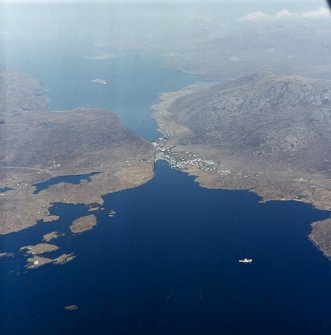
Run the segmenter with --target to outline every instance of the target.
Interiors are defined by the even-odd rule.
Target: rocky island
[[[156,111],[154,117],[163,136],[155,145],[157,152],[157,159],[165,159],[175,168],[197,177],[197,181],[204,187],[230,189],[249,189],[261,195],[264,200],[295,200],[310,203],[320,209],[331,210],[331,81],[310,79],[296,76],[275,75],[271,73],[262,73],[237,79],[225,84],[207,88],[189,87],[177,92],[162,94],[161,103],[153,107]],[[329,221],[323,225],[315,224],[313,241],[323,250],[331,250],[330,228],[326,229],[325,225],[330,225]],[[328,234],[317,234],[320,227]]]
[[[84,216],[74,220],[70,227],[71,232],[75,234],[83,233],[84,232],[93,229],[93,227],[97,224],[96,217],[93,215],[87,215],[89,216]]]
[[[60,233],[59,233],[56,231],[48,233],[44,235],[43,236],[43,241],[48,242],[49,242],[54,239],[56,239],[62,236],[64,236],[64,234]]]
[[[48,100],[45,95],[46,89],[40,82],[24,74],[0,67],[0,189],[10,189],[0,195],[0,234],[5,234],[33,226],[41,219],[45,222],[56,220],[56,216],[49,216],[49,209],[53,203],[59,202],[71,204],[103,204],[102,196],[109,193],[138,186],[150,180],[153,176],[154,147],[122,126],[115,114],[108,110],[88,108],[79,108],[67,111],[50,112],[48,106]],[[78,184],[59,182],[36,192],[35,184],[43,182],[55,177],[80,175],[93,174],[89,180],[83,180]]]
[[[45,243],[41,243],[34,245],[29,245],[21,248],[20,251],[25,253],[29,256],[34,256],[27,258],[27,262],[26,267],[28,269],[36,269],[45,265],[50,264],[60,265],[65,264],[75,259],[77,257],[73,253],[67,254],[63,254],[57,257],[53,258],[45,257],[40,255],[47,253],[55,252],[55,251],[59,250],[59,247],[53,244]],[[55,233],[50,233],[53,234]]]
[[[76,257],[75,255],[71,253],[72,254],[63,254],[58,257],[54,258],[49,258],[41,256],[35,255],[32,257],[27,259],[27,263],[26,268],[29,269],[36,269],[40,267],[44,266],[48,264],[61,265],[68,263],[75,259]]]
[[[58,246],[52,244],[46,243],[38,243],[40,244],[33,245],[29,245],[21,248],[20,251],[33,255],[37,255],[41,254],[55,251],[59,249]]]

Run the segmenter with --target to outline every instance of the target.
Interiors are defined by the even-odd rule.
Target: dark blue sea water
[[[259,203],[260,198],[252,193],[240,191],[209,190],[201,188],[187,175],[170,169],[165,162],[156,163],[156,176],[152,181],[138,188],[105,196],[105,211],[98,213],[98,225],[94,230],[78,236],[72,236],[68,228],[70,221],[88,212],[85,206],[54,205],[52,213],[62,216],[58,222],[38,225],[21,233],[11,234],[1,239],[9,251],[16,252],[21,245],[39,242],[44,233],[55,230],[68,234],[55,242],[66,252],[76,252],[77,260],[62,266],[50,266],[27,272],[23,267],[24,256],[18,257],[0,263],[2,296],[0,308],[1,334],[221,334],[330,334],[331,269],[329,263],[312,245],[307,238],[310,222],[326,218],[329,214],[297,202],[277,202]],[[255,260],[252,265],[239,264],[237,259],[250,256]],[[81,308],[74,312],[64,311],[63,306],[76,303]],[[117,213],[116,218],[107,218],[107,212],[113,208]]]
[[[64,335],[68,334],[133,335],[203,334],[246,335],[331,335],[331,268],[329,263],[307,238],[311,223],[329,217],[330,213],[314,209],[309,205],[296,202],[274,202],[261,203],[257,195],[243,191],[208,190],[198,186],[190,176],[173,170],[164,162],[158,162],[155,167],[155,179],[140,187],[105,196],[105,211],[95,212],[99,223],[94,229],[81,235],[72,235],[68,227],[73,220],[88,213],[88,206],[55,204],[50,213],[61,216],[57,222],[40,224],[30,229],[0,237],[0,250],[15,253],[15,258],[0,259],[0,335],[35,334]],[[102,61],[87,60],[83,57],[94,55],[89,38],[79,40],[69,46],[60,39],[57,44],[21,37],[7,43],[6,64],[29,73],[44,82],[47,87],[52,109],[59,110],[81,106],[111,108],[129,128],[148,139],[159,137],[150,114],[150,106],[157,102],[160,93],[178,89],[196,80],[189,75],[163,68],[163,60],[137,51],[118,51],[115,58]],[[20,247],[40,242],[44,234],[55,230],[67,234],[53,242],[61,248],[49,256],[74,252],[78,259],[62,266],[49,265],[35,270],[25,270],[25,255],[19,252]],[[64,181],[76,184],[78,176],[48,181],[38,186],[46,187],[55,182]],[[253,265],[238,264],[238,259],[246,257],[254,258]],[[92,84],[91,80],[98,78],[107,79],[108,85]],[[73,312],[65,311],[63,306],[77,304],[79,309]],[[118,213],[113,219],[108,217],[110,209]],[[25,49],[24,56],[17,51]]]

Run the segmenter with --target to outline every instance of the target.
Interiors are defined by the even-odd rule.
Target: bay
[[[55,241],[63,253],[75,252],[77,259],[63,266],[48,266],[32,271],[23,269],[25,259],[22,254],[0,263],[2,303],[0,307],[1,334],[68,334],[72,333],[87,334],[95,333],[102,334],[213,334],[217,333],[236,334],[327,334],[331,326],[328,316],[331,296],[331,269],[328,262],[307,239],[310,222],[326,218],[330,214],[313,209],[310,205],[293,202],[274,202],[261,203],[259,197],[250,192],[201,189],[189,176],[173,170],[163,161],[156,164],[156,176],[152,181],[138,188],[105,196],[105,211],[97,212],[98,224],[94,230],[78,236],[71,236],[68,225],[76,218],[87,214],[88,207],[56,204],[51,212],[61,218],[55,223],[41,223],[30,229],[1,238],[9,251],[16,252],[21,245],[38,243],[46,232],[56,230],[67,235]],[[240,264],[237,260],[244,257],[253,257],[253,264]],[[72,313],[62,307],[76,303],[80,308]],[[111,210],[118,212],[114,218],[108,218],[107,213]]]

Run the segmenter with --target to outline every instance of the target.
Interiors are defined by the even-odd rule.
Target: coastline
[[[12,84],[0,89],[0,97],[6,97],[6,104],[3,108],[3,121],[0,125],[1,132],[6,135],[1,137],[2,152],[1,156],[3,164],[0,168],[0,187],[3,191],[0,196],[0,235],[16,232],[34,226],[38,221],[49,222],[59,218],[50,215],[49,211],[54,203],[81,204],[88,206],[92,204],[103,205],[103,195],[139,186],[154,178],[154,149],[151,144],[122,125],[117,115],[106,109],[86,108],[75,108],[62,113],[49,111],[48,98],[44,95],[45,87],[37,80],[25,74],[0,67],[0,76]],[[67,180],[71,176],[95,173],[99,172],[88,180],[81,180],[78,185]],[[59,178],[57,183],[51,184],[37,192],[36,184],[48,181],[55,177]]]
[[[195,181],[202,187],[212,189],[247,190],[256,194],[261,197],[261,202],[274,201],[295,201],[307,203],[318,209],[330,211],[331,207],[331,181],[323,176],[315,174],[311,175],[303,171],[295,171],[286,168],[282,173],[268,175],[268,171],[254,171],[254,166],[249,162],[236,161],[235,157],[220,156],[212,148],[199,144],[193,144],[189,141],[191,130],[174,122],[168,109],[176,100],[187,95],[203,90],[205,88],[194,86],[189,86],[177,91],[161,94],[159,103],[152,106],[155,112],[151,115],[156,121],[159,132],[164,136],[154,143],[156,151],[156,160],[166,160],[172,168],[186,173],[191,176],[195,177]],[[329,233],[331,237],[331,220],[326,220],[323,225],[319,224],[313,225],[314,238],[308,237],[321,251],[326,257],[331,258],[331,238],[327,247],[325,243],[327,239],[324,234],[326,230],[325,225],[330,225]]]

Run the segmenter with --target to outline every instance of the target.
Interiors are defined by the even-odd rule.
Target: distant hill
[[[296,76],[280,76],[269,73],[261,73],[243,77],[225,84],[203,89],[188,88],[179,92],[164,94],[161,103],[154,107],[157,111],[154,116],[166,140],[159,144],[163,149],[159,151],[162,157],[170,161],[173,166],[197,176],[202,185],[215,188],[244,188],[254,190],[266,199],[297,199],[314,203],[317,207],[330,209],[331,202],[331,81],[309,79]]]
[[[260,163],[270,163],[274,166],[284,165],[309,172],[319,172],[331,177],[331,81],[323,80],[315,80],[294,76],[277,76],[270,73],[266,73],[243,77],[224,85],[214,87],[176,100],[169,110],[175,122],[185,126],[193,131],[193,137],[188,140],[193,143],[205,144],[217,149],[221,154],[245,161]]]

